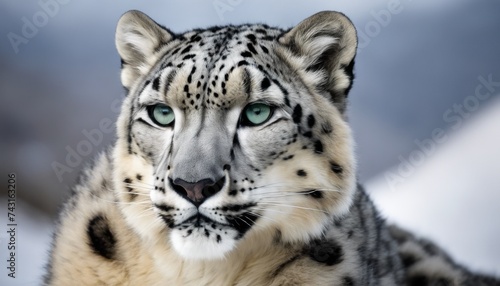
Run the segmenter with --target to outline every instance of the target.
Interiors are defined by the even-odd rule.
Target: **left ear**
[[[357,45],[357,40],[356,31],[353,24],[346,16],[341,13],[332,11],[322,11],[306,19],[280,37],[279,42],[289,49],[292,53],[300,58],[300,68],[307,71],[318,72],[321,78],[317,85],[318,90],[324,90],[328,91],[331,100],[338,109],[343,113],[346,106],[346,99],[353,82],[353,73],[354,61]]]
[[[138,78],[146,74],[158,59],[158,50],[161,46],[166,44],[174,38],[174,35],[165,28],[159,25],[146,15],[139,11],[132,10],[122,15],[117,25],[115,40],[117,49],[122,61],[122,66],[121,79],[123,86],[129,89],[136,82]]]

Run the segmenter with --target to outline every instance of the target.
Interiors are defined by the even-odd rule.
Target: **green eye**
[[[240,124],[244,126],[256,126],[264,123],[270,119],[273,113],[274,108],[270,106],[263,103],[254,103],[247,105],[243,111]]]
[[[170,125],[174,122],[175,116],[173,110],[169,106],[162,104],[156,104],[158,105],[153,105],[148,107],[148,113],[153,122],[160,126],[165,127]]]

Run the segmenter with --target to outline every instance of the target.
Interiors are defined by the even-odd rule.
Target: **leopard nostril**
[[[181,196],[193,203],[197,207],[203,203],[206,199],[213,195],[217,193],[224,187],[225,177],[223,177],[216,182],[211,179],[203,179],[195,183],[191,183],[183,180],[179,178],[173,180],[169,177],[169,181],[171,185],[173,190]]]
[[[207,198],[217,193],[223,188],[225,181],[225,177],[223,177],[220,179],[215,183],[211,185],[209,185],[203,188],[203,195]]]
[[[212,186],[208,186],[203,189],[203,195],[206,197],[210,196],[216,193],[217,192],[216,188]]]
[[[171,186],[174,190],[176,192],[183,197],[187,197],[187,193],[185,189],[180,185],[179,184],[175,184],[172,180],[172,179],[169,178],[169,181]]]

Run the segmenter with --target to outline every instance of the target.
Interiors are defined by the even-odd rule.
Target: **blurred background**
[[[364,183],[386,218],[439,243],[459,262],[477,271],[500,276],[500,129],[500,2],[491,0],[424,0],[302,1],[226,0],[200,1],[100,1],[42,0],[32,1],[0,0],[0,162],[0,174],[4,177],[0,205],[0,285],[36,285],[40,283],[58,208],[67,197],[81,169],[115,140],[115,131],[103,126],[116,120],[124,93],[118,78],[120,62],[114,46],[114,30],[118,19],[126,10],[139,9],[176,33],[198,27],[256,22],[288,28],[320,10],[338,10],[349,16],[358,29],[360,42],[355,71],[356,79],[350,95],[349,118],[356,137],[360,182]],[[7,277],[7,176],[10,172],[17,175],[16,223],[17,227],[16,279]],[[92,142],[88,133],[103,135]]]

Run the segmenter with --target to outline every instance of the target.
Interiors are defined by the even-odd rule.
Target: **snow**
[[[433,240],[449,252],[456,260],[474,270],[500,276],[500,225],[498,221],[500,217],[500,102],[498,97],[480,113],[472,115],[469,121],[462,127],[448,135],[448,140],[437,146],[434,154],[424,159],[422,164],[392,187],[387,177],[389,173],[398,175],[397,166],[364,184],[374,200],[388,220]]]

